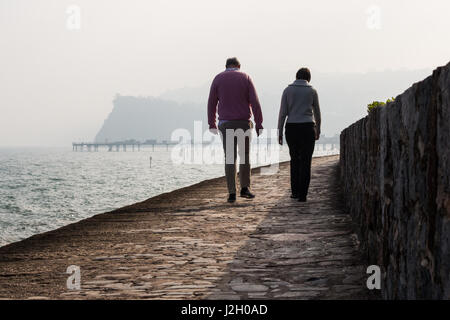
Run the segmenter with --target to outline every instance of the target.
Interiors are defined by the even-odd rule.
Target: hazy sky
[[[69,145],[74,140],[92,140],[112,107],[111,101],[116,93],[139,95],[158,95],[166,90],[188,86],[199,86],[211,80],[216,73],[222,70],[225,58],[229,56],[239,56],[245,72],[263,74],[271,70],[290,71],[307,64],[314,72],[360,72],[404,68],[411,69],[434,68],[450,61],[449,20],[450,0],[380,0],[376,1],[354,0],[274,1],[252,0],[182,0],[178,1],[162,0],[39,0],[0,0],[0,146],[39,145]],[[77,8],[80,8],[80,25],[77,24]],[[76,10],[67,9],[74,4]]]

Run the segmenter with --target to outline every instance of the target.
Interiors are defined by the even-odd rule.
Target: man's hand
[[[258,128],[256,129],[257,137],[259,137],[263,132],[263,128]]]
[[[218,135],[218,129],[216,128],[210,128],[209,130],[212,134],[217,135]]]
[[[281,135],[279,135],[278,139],[278,143],[281,145],[283,145],[283,136]]]

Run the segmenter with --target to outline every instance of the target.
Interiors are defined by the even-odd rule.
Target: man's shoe
[[[241,197],[250,199],[255,198],[255,195],[251,193],[249,189],[247,188],[242,188],[240,194]]]
[[[230,203],[234,203],[236,200],[236,194],[229,194],[228,200],[226,200]]]
[[[290,198],[294,199],[298,199],[299,197],[299,195],[295,194],[291,194]]]
[[[298,200],[300,202],[307,202],[307,201],[306,197],[299,197]]]

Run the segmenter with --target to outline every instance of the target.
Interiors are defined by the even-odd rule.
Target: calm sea
[[[104,149],[97,152],[73,152],[71,148],[0,148],[0,246],[4,245],[90,217],[94,215],[147,199],[153,196],[197,183],[206,179],[223,176],[223,165],[175,164],[171,159],[172,150],[165,147],[150,148],[136,152],[108,152]],[[279,161],[289,160],[287,148],[282,147]],[[335,153],[338,150],[316,151],[314,156]]]

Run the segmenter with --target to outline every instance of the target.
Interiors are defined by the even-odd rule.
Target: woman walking
[[[311,74],[309,68],[301,68],[296,75],[296,80],[284,90],[282,97],[278,122],[279,138],[280,145],[283,145],[283,129],[287,117],[285,133],[291,159],[290,163],[291,181],[291,198],[295,198],[302,202],[306,203],[311,174],[311,162],[316,140],[320,137],[321,118],[318,95],[316,91],[309,83],[311,79]]]

